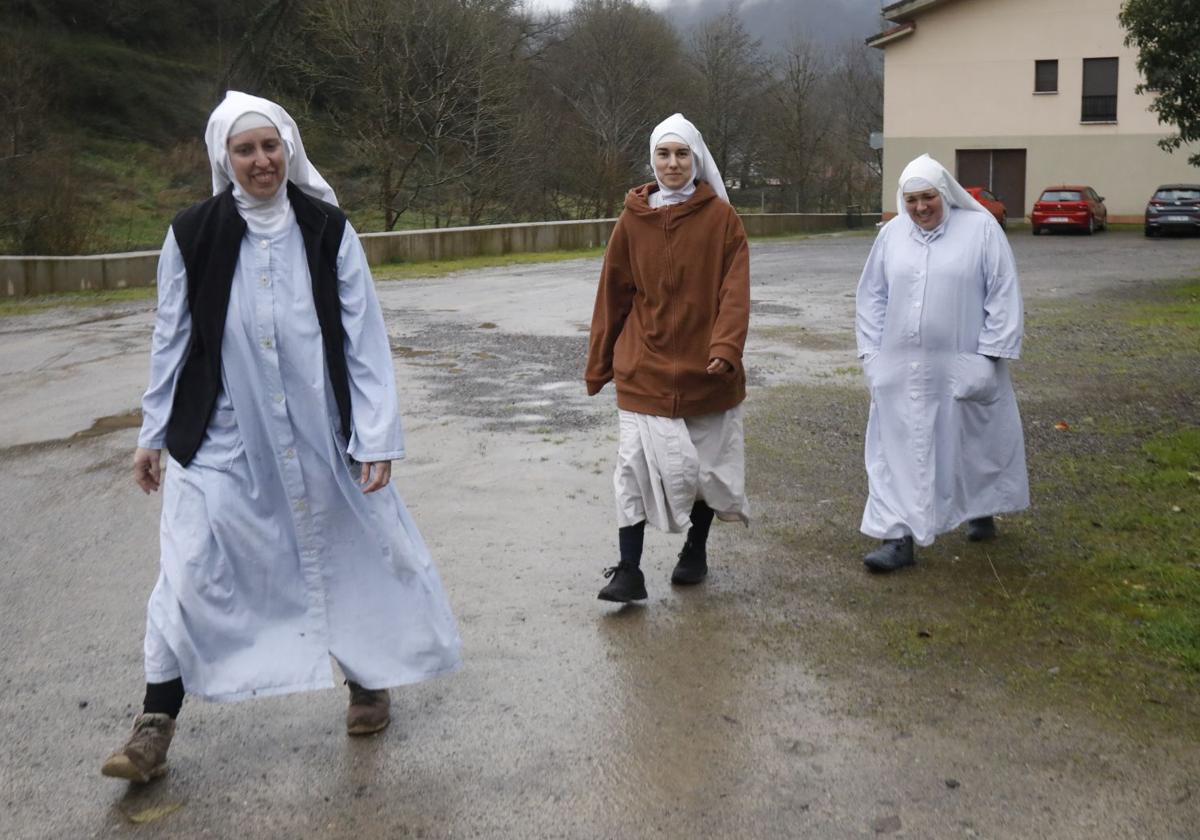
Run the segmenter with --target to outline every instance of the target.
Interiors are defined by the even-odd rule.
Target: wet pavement
[[[1001,691],[947,700],[945,708],[880,713],[774,630],[815,620],[821,605],[764,598],[778,560],[740,528],[722,524],[713,535],[714,573],[702,588],[674,591],[667,582],[679,539],[648,532],[644,565],[651,596],[645,607],[617,607],[596,601],[601,569],[616,559],[610,475],[616,440],[614,396],[585,397],[580,375],[599,261],[590,258],[379,284],[400,378],[409,459],[397,465],[395,479],[434,553],[460,622],[467,666],[457,675],[393,692],[393,725],[379,737],[351,740],[343,732],[344,692],[326,691],[231,705],[185,704],[166,779],[143,788],[101,778],[98,764],[123,739],[141,696],[141,640],[146,598],[156,576],[158,497],[143,498],[128,477],[153,315],[148,302],[55,311],[0,320],[0,741],[0,838],[385,837],[583,838],[598,837],[1196,837],[1200,759],[1193,744],[1139,745],[1053,712],[1021,723],[1003,717]],[[749,426],[753,431],[755,389],[782,382],[818,382],[853,365],[853,290],[871,238],[844,235],[754,243]],[[1086,295],[1114,285],[1196,275],[1200,240],[1144,240],[1137,234],[1035,238],[1013,233],[1026,299]],[[856,656],[851,626],[845,656]]]

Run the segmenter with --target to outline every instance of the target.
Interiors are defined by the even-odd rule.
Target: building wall
[[[905,164],[919,153],[928,152],[953,171],[956,149],[1026,148],[1026,207],[1009,209],[1012,217],[1027,213],[1042,188],[1056,182],[1088,183],[1104,196],[1112,218],[1138,219],[1155,186],[1168,181],[1200,181],[1200,170],[1187,164],[1188,149],[1169,154],[1156,147],[1156,141],[1170,132],[1148,109],[1150,98],[1133,93],[1141,78],[1136,69],[1136,51],[1123,45],[1124,33],[1117,18],[1121,0],[957,0],[916,17],[916,32],[885,46],[883,207],[895,211],[895,184]],[[1117,122],[1088,125],[1080,122],[1083,58],[1119,58]],[[1040,59],[1058,60],[1058,94],[1034,94],[1034,62]]]

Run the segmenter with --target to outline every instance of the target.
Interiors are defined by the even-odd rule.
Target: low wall
[[[85,256],[0,256],[0,297],[15,298],[53,293],[92,290],[106,290],[154,285],[159,252],[155,250],[116,254]]]
[[[581,250],[605,246],[616,219],[507,224],[359,234],[370,265],[398,262],[416,262],[451,259],[482,255],[499,255],[513,253],[531,253],[562,250]]]
[[[473,256],[588,249],[605,246],[615,219],[528,223],[359,234],[370,264],[442,260]],[[15,298],[55,293],[151,286],[155,283],[158,250],[88,256],[0,256],[0,297]],[[869,228],[879,220],[879,214],[864,214],[851,220],[843,213],[819,214],[748,214],[741,216],[749,237],[846,230],[850,220]]]

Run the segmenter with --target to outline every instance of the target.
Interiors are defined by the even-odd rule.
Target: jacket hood
[[[719,198],[711,185],[704,181],[699,181],[693,194],[684,202],[660,209],[665,210],[670,209],[672,219],[679,219],[687,216]],[[641,217],[653,216],[660,212],[649,206],[649,195],[659,190],[657,182],[650,182],[629,190],[625,198],[624,209],[634,215]]]

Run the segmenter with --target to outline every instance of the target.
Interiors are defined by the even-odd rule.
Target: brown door
[[[1026,149],[1006,149],[984,150],[956,150],[956,179],[964,186],[979,186],[988,189],[1005,204],[1010,218],[1016,220],[1023,218],[1027,213],[1025,198]]]

